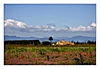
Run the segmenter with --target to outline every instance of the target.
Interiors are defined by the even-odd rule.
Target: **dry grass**
[[[7,65],[21,65],[19,64],[24,65],[96,65],[96,46],[91,44],[90,46],[90,44],[86,45],[87,44],[83,45],[79,45],[79,43],[77,47],[77,45],[73,46],[61,46],[63,47],[59,46],[61,47],[57,46],[55,47],[49,46],[43,46],[39,45],[41,46],[25,45],[9,45],[11,44],[7,45],[4,48],[4,64]]]

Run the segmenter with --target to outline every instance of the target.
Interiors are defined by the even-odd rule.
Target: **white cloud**
[[[15,21],[11,19],[8,19],[4,21],[4,26],[7,27],[20,28],[26,28],[27,26],[28,25],[22,22],[16,21]]]
[[[96,25],[93,21],[92,24],[89,26],[93,27],[96,27]]]
[[[26,28],[27,25],[26,24],[21,22],[17,22],[17,26],[21,28]]]
[[[37,26],[35,27],[39,29],[41,27]]]
[[[85,32],[92,31],[90,32],[95,31],[96,31],[96,23],[92,23],[90,26],[84,27],[86,26],[82,26],[80,25],[79,27],[75,28],[70,27],[70,31],[78,31],[76,32],[81,31]]]
[[[59,32],[90,32],[88,31],[93,32],[97,31],[96,30],[96,23],[92,22],[91,25],[84,27],[86,26],[79,25],[81,26],[74,28],[76,27],[70,27],[65,25],[65,28],[58,28],[52,23],[46,25],[38,26],[34,26],[36,27],[29,25],[28,25],[25,23],[19,21],[11,20],[13,19],[8,19],[4,21],[4,23],[5,33],[8,34],[13,33],[11,34],[15,33],[14,34],[18,32],[23,33],[24,32],[28,33],[41,32],[56,32],[54,33]]]
[[[86,31],[86,27],[80,25],[80,26],[76,28],[71,28],[70,26],[70,30],[73,31]]]

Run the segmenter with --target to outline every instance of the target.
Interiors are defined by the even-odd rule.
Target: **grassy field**
[[[7,65],[96,65],[96,46],[91,44],[78,44],[80,45],[70,46],[53,46],[55,47],[49,46],[41,46],[25,45],[6,45],[4,48],[4,64]]]

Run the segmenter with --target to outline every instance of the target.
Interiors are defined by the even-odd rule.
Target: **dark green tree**
[[[50,36],[49,39],[51,43],[53,39],[53,38]]]
[[[79,44],[78,40],[76,43],[77,44]]]
[[[86,42],[89,44],[91,44],[91,41],[89,40]]]

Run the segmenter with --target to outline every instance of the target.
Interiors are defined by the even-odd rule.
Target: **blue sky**
[[[63,27],[65,24],[69,26],[76,27],[80,25],[82,25],[86,26],[90,24],[91,22],[95,22],[96,24],[96,5],[94,4],[89,4],[91,5],[87,4],[88,5],[84,4],[83,5],[81,4],[68,4],[54,5],[56,4],[52,5],[53,4],[47,5],[47,4],[45,5],[41,4],[43,5],[26,4],[14,4],[10,5],[12,4],[8,5],[10,4],[5,4],[5,10],[4,8],[5,12],[4,11],[5,16],[4,19],[10,19],[8,18],[24,22],[30,25],[36,26],[34,25],[40,25],[44,24],[53,23],[58,27]]]
[[[4,20],[11,19],[13,20],[22,22],[28,25],[31,25],[33,27],[37,26],[41,26],[45,25],[52,24],[56,27],[59,28],[63,28],[67,27],[71,29],[72,27],[73,29],[79,27],[80,25],[85,27],[90,26],[92,22],[95,23],[96,23],[96,4],[5,4],[4,7]],[[49,32],[50,33],[53,35],[54,34],[55,34],[57,33]],[[89,34],[85,32],[84,34],[87,34],[88,36],[91,34]],[[95,33],[93,33],[93,36],[95,36]],[[76,35],[80,35],[82,34],[78,34]],[[90,35],[92,36],[92,34]],[[35,34],[36,36],[36,33]],[[20,34],[19,35],[20,37]]]

